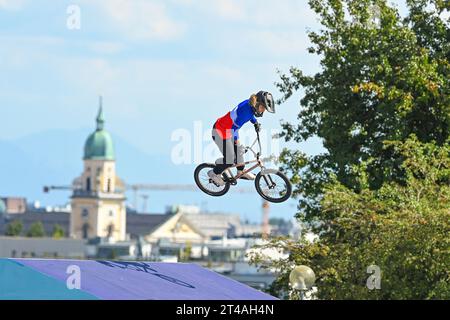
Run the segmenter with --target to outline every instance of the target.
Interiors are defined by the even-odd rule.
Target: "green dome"
[[[84,151],[84,160],[114,160],[115,158],[114,149],[112,139],[109,133],[103,129],[104,125],[104,118],[102,108],[101,104],[97,118],[97,127],[96,131],[89,136],[85,144]]]
[[[1,198],[0,200],[0,215],[4,214],[5,212],[6,214],[6,206],[3,200]]]

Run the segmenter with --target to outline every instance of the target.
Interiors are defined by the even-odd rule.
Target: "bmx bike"
[[[264,162],[275,160],[273,156],[264,158],[261,158],[261,143],[258,131],[257,137],[251,146],[245,146],[244,153],[251,151],[256,159],[246,162],[232,165],[221,174],[225,184],[221,186],[215,183],[207,174],[209,170],[213,169],[216,165],[212,163],[203,163],[197,166],[194,172],[194,178],[197,185],[203,192],[211,196],[224,196],[230,189],[230,187],[236,185],[241,176],[260,167],[260,172],[256,175],[255,182],[254,181],[256,190],[261,197],[269,202],[280,203],[289,199],[292,194],[292,186],[288,178],[281,171],[274,169],[268,169],[264,166]],[[245,170],[238,174],[233,174],[232,169],[240,166],[254,164],[250,168]],[[258,153],[253,148],[257,142],[259,147]]]

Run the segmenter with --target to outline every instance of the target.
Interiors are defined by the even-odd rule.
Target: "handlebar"
[[[249,146],[245,147],[245,153],[249,151],[248,150],[252,151],[254,155],[258,160],[260,156],[262,148],[261,145],[259,133],[260,132],[256,131],[257,135],[257,137],[254,142],[253,142],[251,146]],[[257,152],[256,153],[253,149],[252,150],[253,146],[258,142],[259,151]]]
[[[261,145],[259,132],[256,131],[257,135],[256,139],[255,140],[252,144],[251,146],[246,146],[244,150],[245,154],[246,153],[250,150],[253,153],[257,160],[261,160],[263,162],[274,161],[276,164],[278,161],[278,156],[272,155],[271,155],[268,157],[260,159],[261,155],[262,148]],[[256,153],[253,149],[252,150],[253,146],[258,142],[259,151],[257,152]]]

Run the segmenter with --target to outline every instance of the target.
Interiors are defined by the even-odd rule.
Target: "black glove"
[[[260,123],[256,122],[254,125],[255,129],[255,131],[259,133],[261,128],[261,127]]]

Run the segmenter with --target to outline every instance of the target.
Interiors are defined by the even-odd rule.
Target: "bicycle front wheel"
[[[255,186],[257,191],[262,198],[270,202],[279,203],[283,202],[289,199],[292,194],[292,186],[288,178],[281,172],[277,170],[272,169],[268,169],[258,173],[255,179]]]

